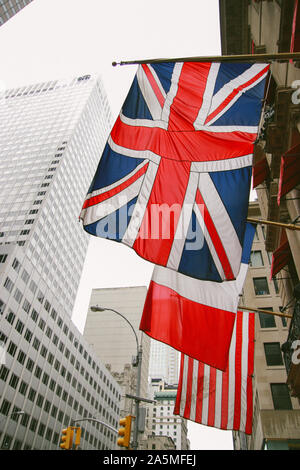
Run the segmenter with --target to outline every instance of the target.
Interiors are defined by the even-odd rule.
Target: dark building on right
[[[267,82],[260,133],[254,147],[253,174],[253,188],[256,189],[259,219],[275,222],[279,225],[261,225],[264,229],[264,248],[270,259],[270,280],[277,285],[282,305],[281,310],[290,316],[287,320],[286,334],[280,338],[280,348],[286,372],[286,385],[293,402],[300,402],[300,231],[288,228],[283,224],[300,226],[300,62],[289,60],[270,62],[270,77]],[[257,54],[271,54],[287,52],[300,52],[300,2],[296,0],[238,0],[219,0],[222,55]],[[285,421],[279,421],[280,409],[271,415],[276,416],[277,439],[265,439],[264,426],[271,428],[273,424],[266,419],[261,432],[262,442],[254,444],[255,435],[248,439],[234,432],[235,448],[283,448],[290,449],[299,448],[300,440],[288,439],[287,427],[295,425],[292,422],[299,410],[292,411],[284,410]],[[288,402],[279,398],[277,402],[285,407]]]

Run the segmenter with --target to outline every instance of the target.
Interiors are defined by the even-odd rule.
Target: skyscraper
[[[33,1],[31,0],[0,0],[0,26],[10,19],[13,16],[19,11],[27,5]]]
[[[100,80],[87,75],[63,81],[51,81],[6,91],[0,103],[0,337],[1,344],[0,393],[0,448],[57,449],[60,429],[73,419],[90,417],[99,414],[102,421],[116,429],[119,414],[120,388],[70,320],[89,239],[77,220],[83,200],[105,142],[110,124],[110,110]],[[115,433],[108,429],[97,430],[86,428],[84,448],[115,448]],[[20,417],[18,411],[25,412]]]
[[[149,374],[150,378],[158,378],[162,380],[166,383],[171,385],[178,384],[179,372],[179,357],[180,353],[166,344],[151,339]]]
[[[110,113],[108,103],[100,82],[87,75],[66,81],[53,81],[7,91],[1,102],[0,109],[0,188],[0,247],[15,244],[22,246],[39,274],[55,294],[66,314],[71,315],[89,238],[84,232],[78,220],[78,215],[110,126]]]

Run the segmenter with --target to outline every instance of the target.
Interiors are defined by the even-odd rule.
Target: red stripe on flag
[[[140,228],[138,236],[133,246],[134,250],[144,258],[163,266],[167,264],[174,239],[177,226],[183,204],[190,175],[190,163],[183,163],[179,165],[173,161],[164,159],[160,163],[147,206]],[[174,185],[170,184],[171,181],[177,182]]]
[[[249,313],[249,325],[248,333],[249,337],[248,356],[248,366],[247,389],[247,408],[245,429],[245,433],[250,434],[252,433],[253,409],[253,380],[252,378],[254,370],[254,352],[255,330],[255,313]]]
[[[201,423],[202,419],[203,396],[203,392],[204,372],[204,365],[201,361],[198,364],[198,368],[197,389],[197,395],[196,406],[195,421]]]
[[[197,189],[196,198],[196,202],[202,215],[205,225],[206,229],[207,229],[214,246],[217,254],[222,265],[223,270],[227,280],[232,280],[235,278],[233,274],[232,269],[225,250],[222,243],[215,226],[205,203],[200,191]]]
[[[149,164],[148,163],[145,165],[132,176],[121,184],[115,187],[110,190],[100,194],[96,196],[93,196],[85,201],[85,202],[82,209],[84,209],[100,203],[112,197],[117,194],[118,194],[125,189],[135,182],[139,177],[146,173]]]
[[[236,316],[236,336],[235,359],[235,381],[234,404],[234,414],[233,429],[239,429],[240,425],[241,413],[241,387],[242,381],[241,383],[242,363],[241,364],[242,356],[242,343],[243,337],[242,339],[243,331],[243,311],[241,314]]]
[[[209,393],[208,397],[209,401],[208,414],[208,418],[207,425],[210,426],[214,426],[215,418],[215,410],[216,390],[216,377],[217,369],[211,367],[210,369],[209,388]]]
[[[225,100],[223,100],[221,105],[217,107],[215,111],[208,116],[205,123],[206,124],[210,121],[225,108],[230,102],[232,100],[236,97],[237,94],[245,88],[252,84],[265,74],[268,70],[270,66],[267,66],[251,79],[246,82],[238,87],[229,94]]]
[[[170,108],[169,122],[168,131],[174,131],[195,130],[193,123],[194,123],[196,119],[203,102],[203,97],[205,90],[209,73],[211,67],[211,63],[201,63],[185,62],[182,67],[178,83],[178,89]]]
[[[164,105],[165,99],[159,87],[158,86],[156,81],[152,73],[147,64],[142,64],[142,67],[154,92],[162,108]]]
[[[184,416],[189,417],[190,417],[191,403],[192,397],[192,393],[193,373],[193,359],[190,357],[188,357],[188,361],[187,380],[187,386],[185,402]]]
[[[174,409],[174,414],[180,414],[180,406],[182,395],[182,390],[183,374],[180,373],[179,378],[177,392],[175,404]],[[180,365],[180,370],[182,371],[184,367],[184,354],[181,354]]]
[[[228,400],[229,394],[229,378],[228,367],[227,369],[222,375],[222,388],[221,409],[221,423],[220,428],[223,429],[227,429],[228,425],[228,404],[229,404]]]

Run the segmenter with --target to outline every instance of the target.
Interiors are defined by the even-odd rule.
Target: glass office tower
[[[0,102],[0,350],[0,449],[16,448],[57,449],[60,430],[73,419],[97,416],[114,429],[117,425],[119,410],[120,388],[70,320],[88,244],[88,236],[83,230],[78,218],[84,198],[102,152],[111,124],[110,109],[100,80],[87,75],[63,81],[51,81],[6,91]],[[87,427],[82,448],[115,448],[115,433],[107,427],[101,430]]]
[[[13,16],[27,5],[33,1],[31,0],[0,0],[0,26],[10,19]]]

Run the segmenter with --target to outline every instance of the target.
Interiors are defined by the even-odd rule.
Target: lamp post
[[[132,447],[135,451],[138,447],[138,429],[139,413],[140,399],[141,377],[142,353],[142,347],[139,343],[137,335],[135,330],[133,326],[130,322],[124,315],[117,311],[111,308],[102,308],[97,305],[90,307],[93,312],[111,311],[122,317],[130,326],[134,334],[136,342],[137,354],[136,356],[137,368],[136,395],[135,400],[135,423],[133,433],[133,440]]]

